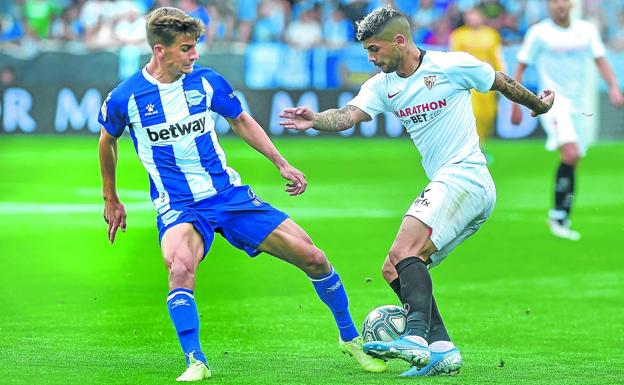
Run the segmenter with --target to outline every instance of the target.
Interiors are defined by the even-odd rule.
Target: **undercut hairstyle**
[[[357,41],[363,41],[379,33],[393,20],[404,18],[407,22],[407,18],[399,11],[389,6],[376,9],[368,14],[361,20],[356,22],[357,30],[356,35]]]
[[[185,35],[197,39],[203,34],[205,29],[203,24],[200,20],[193,18],[180,9],[172,7],[162,7],[154,10],[147,16],[146,31],[148,43],[152,48],[157,44],[162,44],[166,46],[172,45],[176,38],[181,35]]]

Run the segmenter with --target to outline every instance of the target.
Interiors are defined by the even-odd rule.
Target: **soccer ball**
[[[394,305],[383,305],[372,310],[367,316],[364,321],[362,332],[362,336],[367,342],[374,341],[391,341],[397,339],[404,333],[406,325],[406,311],[401,307]]]

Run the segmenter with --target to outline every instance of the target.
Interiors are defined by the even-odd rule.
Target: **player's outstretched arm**
[[[116,166],[118,157],[117,154],[117,138],[112,136],[102,127],[99,142],[99,151],[100,167],[103,185],[103,196],[105,204],[103,216],[108,226],[108,238],[111,244],[114,242],[116,232],[120,228],[124,233],[126,229],[126,212],[124,206],[119,199],[116,190]]]
[[[359,122],[372,120],[369,115],[357,107],[351,105],[347,105],[339,109],[331,109],[316,113],[312,111],[307,107],[286,108],[279,116],[283,119],[279,124],[288,129],[305,130],[310,128],[314,128],[321,131],[334,132],[349,129]]]
[[[236,118],[226,118],[235,133],[241,137],[247,143],[274,163],[279,170],[281,175],[290,182],[286,186],[285,191],[292,195],[299,195],[305,192],[307,186],[307,182],[304,174],[289,164],[286,160],[279,152],[265,132],[257,122],[247,112],[243,112]]]
[[[618,108],[624,106],[624,98],[618,84],[617,79],[609,63],[605,57],[600,57],[595,59],[596,64],[600,73],[602,77],[608,85],[608,92],[610,101],[613,105]]]
[[[538,97],[515,80],[501,71],[497,71],[495,75],[495,79],[491,89],[498,91],[510,100],[523,105],[532,110],[531,116],[536,116],[548,112],[553,105],[555,94],[551,90],[546,90]]]

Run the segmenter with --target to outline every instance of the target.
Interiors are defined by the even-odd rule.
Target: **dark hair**
[[[402,13],[388,6],[386,7],[376,9],[367,15],[361,20],[356,22],[357,30],[356,36],[357,40],[362,41],[367,39],[381,32],[390,21],[396,19],[405,17]]]
[[[148,43],[152,48],[157,44],[162,44],[169,47],[179,35],[186,35],[197,39],[202,35],[205,29],[201,21],[193,18],[180,9],[172,7],[163,7],[155,9],[147,16],[146,31]]]

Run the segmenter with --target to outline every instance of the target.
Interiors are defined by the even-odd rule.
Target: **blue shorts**
[[[249,186],[244,185],[231,188],[216,195],[184,206],[178,206],[158,215],[157,220],[160,242],[167,229],[181,223],[192,223],[204,240],[204,256],[208,253],[216,232],[221,234],[233,246],[244,251],[252,257],[259,254],[258,246],[266,239],[268,235],[286,219],[288,215],[258,198]]]

